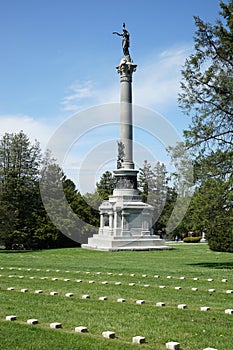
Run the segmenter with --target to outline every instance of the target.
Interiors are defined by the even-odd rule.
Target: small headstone
[[[218,350],[216,348],[212,348],[209,347],[204,349],[202,350]]]
[[[206,280],[210,282],[214,280],[212,278],[208,278],[208,279]]]
[[[53,291],[49,293],[51,294],[50,295],[54,296],[59,294],[58,293],[58,292]]]
[[[216,291],[214,290],[216,289],[208,289],[208,292],[212,292],[211,293]]]
[[[117,275],[122,276],[123,276],[123,273],[120,273]]]
[[[86,274],[90,274],[90,271],[87,271]]]
[[[126,301],[124,298],[119,298],[118,297],[117,302],[121,302],[122,303]]]
[[[41,277],[41,280],[47,280],[49,278],[47,277]]]
[[[21,288],[21,292],[25,293],[28,292],[28,289],[23,288],[22,290]]]
[[[172,276],[168,275],[167,278],[168,279],[172,279]]]
[[[67,279],[67,278],[63,280],[66,282],[70,281],[70,279]]]
[[[185,278],[186,277],[182,276],[181,275],[180,280],[184,280]]]
[[[151,285],[147,284],[144,284],[144,287],[149,287]]]
[[[114,274],[111,272],[106,273],[109,275],[110,275]]]
[[[203,311],[209,311],[210,309],[210,307],[202,306],[204,307],[200,307],[200,310]]]
[[[91,296],[87,294],[83,294],[85,295],[82,295],[82,299],[89,299],[90,297]]]
[[[179,304],[178,307],[178,309],[183,309],[187,308],[187,304]]]
[[[172,342],[174,341],[166,343],[166,349],[173,350],[180,350],[180,343],[176,342]]]
[[[100,272],[96,272],[97,275],[100,275],[102,273]]]
[[[134,277],[136,275],[133,273],[129,275],[132,277]]]
[[[11,278],[15,277],[12,275],[7,276],[10,278]]]
[[[223,282],[225,283],[229,281],[226,279],[222,279],[222,283]]]
[[[167,287],[162,285],[158,287],[161,289],[163,289]]]
[[[225,314],[233,314],[233,309],[226,309],[225,312]]]
[[[111,331],[104,331],[103,333],[102,331],[102,336],[109,339],[114,339],[115,337],[115,333]]]
[[[101,296],[103,297],[99,297],[99,301],[100,300],[104,301],[107,300],[107,297],[105,296]]]
[[[175,290],[179,290],[183,289],[179,286],[175,287]]]
[[[16,316],[12,315],[8,315],[10,316],[6,316],[6,320],[9,321],[15,321],[16,320]]]
[[[51,281],[57,281],[59,279],[55,277],[51,279],[53,280]]]
[[[160,278],[160,275],[154,275],[154,278]]]
[[[14,289],[14,287],[8,287],[7,290],[9,291],[13,291]]]
[[[96,282],[93,280],[89,280],[89,284],[92,284]]]
[[[19,276],[20,279],[23,279],[25,277],[23,276]]]
[[[81,279],[77,279],[76,281],[77,283],[81,283],[83,281]]]
[[[195,288],[191,288],[192,291],[198,291],[198,288],[194,287]]]
[[[77,326],[79,327],[75,327],[75,332],[83,333],[87,333],[88,331],[87,327],[81,326]]]
[[[35,294],[40,294],[44,292],[41,290],[35,290]]]
[[[137,344],[142,344],[146,342],[145,337],[139,336],[134,336],[132,339],[132,343]]]
[[[165,306],[165,303],[163,302],[158,302],[157,301],[156,306],[163,307]]]
[[[32,276],[28,278],[33,279],[34,279],[34,276]]]
[[[233,290],[227,290],[226,293],[228,294],[232,294],[233,292]]]
[[[142,277],[147,277],[147,275],[145,274],[143,274]]]
[[[106,285],[107,283],[108,285],[108,281],[103,281],[102,284]]]
[[[47,269],[46,272],[50,272],[50,269]]]
[[[200,280],[198,279],[200,278],[196,277],[192,279],[195,281]]]
[[[27,324],[29,324],[33,325],[38,324],[38,320],[36,319],[28,319],[27,322]]]
[[[50,328],[62,328],[62,324],[61,323],[53,322],[55,323],[50,323]]]
[[[73,295],[73,293],[66,293],[65,296],[68,297],[72,297]]]
[[[144,304],[145,302],[145,300],[136,300],[136,304]]]
[[[121,282],[115,282],[115,285],[121,285]]]
[[[135,283],[129,283],[129,286],[135,286]]]
[[[60,272],[59,268],[58,270],[57,268],[56,272]]]

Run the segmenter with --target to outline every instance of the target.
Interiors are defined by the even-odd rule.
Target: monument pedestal
[[[164,240],[153,234],[152,223],[152,213],[153,207],[143,202],[140,197],[136,188],[136,177],[137,171],[130,169],[118,169],[114,171],[116,179],[116,187],[113,192],[113,195],[109,197],[109,200],[103,202],[100,207],[100,224],[99,233],[88,239],[88,244],[83,244],[81,248],[108,251],[152,250],[171,249],[167,247]]]

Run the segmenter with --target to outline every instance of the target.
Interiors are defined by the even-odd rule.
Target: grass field
[[[20,251],[0,252],[0,350],[7,350],[76,350],[138,349],[152,349],[159,350],[166,349],[166,343],[170,341],[179,341],[182,350],[200,350],[210,347],[220,350],[233,350],[233,315],[225,314],[225,309],[233,309],[233,294],[225,292],[233,289],[233,254],[227,253],[211,252],[206,244],[173,244],[173,251],[129,252],[120,252],[116,253],[89,251],[80,249],[67,249],[32,252]],[[145,337],[147,343],[140,345],[132,344],[132,337],[138,335]],[[102,332],[107,330],[115,332],[116,339],[103,339]],[[78,326],[86,326],[89,332],[81,335],[73,330]],[[62,329],[50,329],[50,322],[61,322]],[[27,325],[27,319],[38,319],[38,325]],[[5,321],[8,315],[18,316],[15,321]],[[186,309],[178,309],[178,304],[188,304]],[[211,309],[205,312],[199,309],[205,305]],[[90,299],[82,299],[82,294],[90,294]],[[143,305],[136,304],[136,300],[145,300]],[[165,302],[163,307],[156,306],[156,302]],[[125,298],[125,303],[117,302],[117,298]],[[67,297],[65,293],[73,293],[73,297]],[[34,292],[39,289],[43,291],[40,295]],[[55,290],[58,294],[54,296],[49,294]],[[104,301],[98,299],[104,296],[108,298]],[[7,290],[10,286],[14,290]],[[194,292],[192,288],[199,288]],[[27,289],[25,293],[20,290]]]

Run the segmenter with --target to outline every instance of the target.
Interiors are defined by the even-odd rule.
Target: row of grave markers
[[[142,287],[142,286],[146,288],[152,286],[149,284],[145,284],[143,285],[139,284],[138,286]],[[212,288],[209,288],[208,291],[209,292],[211,293],[216,292],[216,289]],[[164,285],[158,285],[160,286],[155,286],[161,289],[164,289],[168,287]],[[23,277],[25,276],[15,276],[9,275],[8,277],[12,278],[13,277],[17,277],[21,279],[25,278]],[[233,290],[229,289],[225,291],[228,294],[232,294],[233,292]],[[100,281],[101,284],[106,285],[110,283],[107,281]],[[182,287],[180,286],[175,286],[174,289],[177,290],[182,290]],[[57,281],[60,280],[56,277],[53,277],[52,276],[51,281]],[[122,285],[122,282],[118,281],[116,282],[112,282],[116,285]],[[80,283],[84,281],[80,279],[76,279],[75,282]],[[88,282],[89,284],[93,284],[96,282],[93,280],[89,280]],[[136,284],[132,282],[127,284],[130,286],[136,286]],[[198,288],[196,287],[192,287],[191,290],[194,291],[198,291]],[[47,280],[50,278],[46,277],[40,277],[41,280]],[[68,282],[71,280],[69,279],[62,279],[63,281]],[[33,279],[35,278],[34,276],[30,276],[29,279]],[[0,277],[3,277],[1,274]],[[169,288],[171,288],[170,285]]]
[[[180,350],[180,343],[172,341],[166,343],[166,349],[171,350]],[[145,337],[137,335],[139,336],[136,336],[132,337],[132,343],[135,344],[143,344],[147,343]],[[115,332],[107,330],[102,332],[102,336],[105,338],[109,339],[113,339],[117,338]],[[79,326],[75,327],[74,331],[80,333],[88,333],[88,331],[87,327],[83,326]],[[55,329],[60,329],[62,328],[62,324],[58,322],[54,322],[50,323],[50,328]],[[27,319],[27,324],[31,325],[35,325],[39,323],[37,319]],[[16,321],[17,317],[14,315],[8,315],[10,316],[6,316],[6,320],[9,321]],[[218,349],[208,347],[202,350],[216,350]]]
[[[142,299],[136,300],[135,304],[141,305],[146,303],[146,301]],[[156,302],[155,305],[159,307],[163,307],[167,304],[164,302]],[[210,307],[206,306],[201,306],[200,309],[200,311],[209,311],[210,309]],[[178,304],[178,309],[185,309],[187,308],[187,304]],[[88,294],[84,294],[80,297],[83,299],[90,299],[90,295]],[[233,309],[225,309],[225,314],[233,314]],[[98,298],[100,299],[98,300],[104,301],[108,300],[108,297],[106,296],[102,296]],[[40,290],[35,290],[34,294],[42,294],[43,292],[43,290],[38,289]],[[122,298],[118,298],[117,301],[122,303],[126,302],[126,299]],[[70,292],[69,292],[65,294],[66,297],[70,297],[74,296],[74,294]],[[51,290],[50,295],[54,296],[58,295],[58,292],[54,291],[52,291]],[[24,293],[28,292],[28,289],[24,288],[20,290]],[[13,291],[14,289],[14,287],[8,287],[7,290],[9,291]]]
[[[147,274],[143,274],[141,275],[133,273],[127,274],[120,273],[104,272],[92,272],[92,273],[89,271],[72,271],[66,270],[65,273],[80,273],[98,275],[102,274],[106,274],[110,276],[112,275],[125,276],[123,275],[133,277],[138,277],[140,276],[146,278],[146,277],[163,278],[163,277],[157,274],[152,276],[148,276]],[[30,271],[34,270],[38,272],[40,271],[53,272],[51,271],[59,272],[63,272],[63,270],[58,270],[60,269],[54,270],[48,269],[44,270],[42,269],[22,268],[10,267],[6,269],[13,270],[23,271],[22,270]],[[168,275],[164,278],[171,279],[176,279],[178,278],[174,276]],[[183,280],[187,279],[186,278],[185,276],[182,276],[177,279]],[[210,282],[215,280],[212,278],[207,278],[206,280]],[[197,281],[201,278],[197,277],[192,278],[192,279]],[[225,278],[220,281],[222,282],[227,282],[229,281]],[[0,270],[3,270],[7,268],[1,267]]]

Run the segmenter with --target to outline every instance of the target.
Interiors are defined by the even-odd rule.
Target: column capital
[[[137,65],[133,63],[133,62],[130,57],[131,56],[124,56],[121,60],[119,65],[116,67],[117,71],[120,75],[121,77],[121,81],[126,81],[131,82],[132,80],[132,75],[136,70]]]

